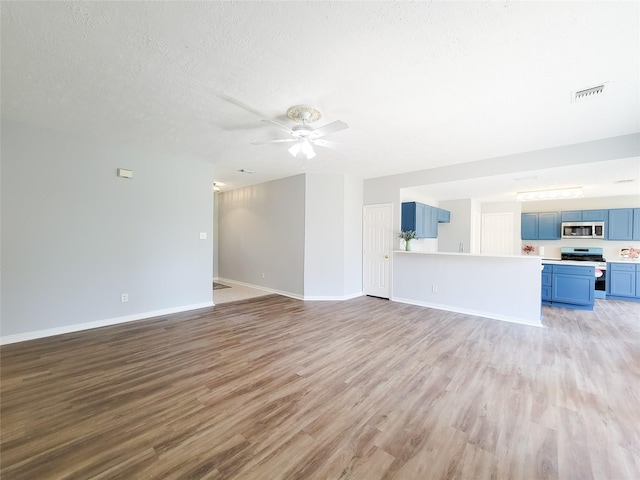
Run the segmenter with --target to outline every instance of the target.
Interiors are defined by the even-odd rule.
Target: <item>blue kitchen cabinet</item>
[[[580,210],[576,211],[561,211],[561,222],[603,221],[607,221],[608,211],[606,210]]]
[[[538,213],[522,213],[521,216],[521,240],[538,240]]]
[[[553,240],[560,239],[560,214],[557,212],[540,212],[538,213],[525,213],[521,214],[521,240]]]
[[[640,291],[638,282],[640,277],[640,265],[631,263],[617,263],[613,262],[608,264],[607,271],[607,281],[606,281],[608,297],[617,297],[640,298]]]
[[[633,220],[632,239],[635,240],[640,240],[640,208],[636,208],[634,209],[633,210]]]
[[[446,210],[438,208],[437,211],[437,222],[440,223],[450,223],[450,212]]]
[[[424,238],[424,209],[425,205],[417,202],[406,202],[401,204],[401,230],[406,231],[411,230],[416,231],[418,238]]]
[[[577,222],[582,221],[582,211],[562,211],[561,214],[561,221],[564,222]]]
[[[640,210],[640,209],[626,208],[621,209],[613,209],[609,210],[609,216],[607,226],[607,240],[633,240],[634,232],[634,210]]]
[[[538,214],[538,240],[553,240],[560,239],[560,232],[561,228],[558,212],[542,212]]]
[[[417,202],[403,202],[401,206],[401,230],[415,230],[418,238],[437,238],[438,234],[438,223],[450,222],[450,212],[442,209]]]
[[[593,306],[595,295],[595,267],[572,266],[554,265],[552,277],[552,302],[567,304]]]
[[[545,264],[542,273],[542,303],[546,305],[557,306],[568,308],[587,310],[592,310],[594,305],[595,293],[595,267],[591,266],[557,265]]]
[[[551,301],[552,269],[552,265],[544,265],[542,272],[542,288],[541,297],[543,301]]]
[[[608,218],[608,210],[583,210],[582,213],[582,221],[601,221],[606,222]]]

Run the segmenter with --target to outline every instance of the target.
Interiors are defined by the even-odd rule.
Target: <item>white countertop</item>
[[[477,258],[490,258],[513,259],[535,259],[539,261],[543,258],[541,256],[533,255],[496,255],[478,254],[451,252],[431,252],[415,251],[395,250],[394,253],[404,254],[419,255],[427,255],[450,256],[464,257]]]
[[[542,264],[564,265],[587,266],[599,267],[604,268],[605,262],[585,261],[562,260],[558,259],[542,259]]]

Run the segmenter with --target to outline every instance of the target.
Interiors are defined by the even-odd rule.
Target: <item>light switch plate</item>
[[[200,237],[198,237],[202,240],[207,239],[207,233],[205,232],[200,232]]]

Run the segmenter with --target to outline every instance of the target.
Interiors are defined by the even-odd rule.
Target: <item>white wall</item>
[[[444,223],[439,225],[438,247],[438,251],[443,252],[459,252],[461,248],[463,252],[470,253],[471,243],[472,205],[473,199],[461,199],[459,200],[451,200],[440,202],[439,207],[449,211],[454,222],[448,224]]]
[[[305,250],[304,273],[304,298],[342,297],[343,296],[345,260],[344,252],[345,226],[344,204],[345,202],[344,179],[343,175],[331,174],[306,174],[305,209]]]
[[[343,299],[362,295],[362,181],[339,174],[306,174],[306,204],[304,290],[304,299]]]
[[[201,160],[25,126],[2,120],[2,218],[2,279],[1,332],[3,341],[32,338],[148,316],[159,312],[183,310],[212,304],[212,166]],[[117,178],[115,171],[119,167],[134,170],[134,179]],[[129,293],[129,302],[121,303],[121,293]],[[207,233],[208,240],[199,240],[199,232]]]
[[[344,282],[343,295],[348,297],[362,295],[363,291],[363,185],[362,179],[346,176],[344,178],[344,226],[345,235],[344,240]]]
[[[453,165],[428,169],[389,176],[366,179],[364,185],[364,205],[384,203],[398,203],[398,195],[401,188],[415,187],[458,180],[469,179],[520,172],[529,172],[533,169],[544,169],[572,165],[577,165],[639,156],[638,147],[640,143],[640,133],[633,134],[570,145],[499,157],[472,161]],[[430,159],[425,155],[426,161],[438,159]]]
[[[305,212],[305,174],[286,178],[218,194],[218,277],[261,287],[292,296],[301,298],[304,293]]]
[[[441,253],[429,254],[409,252],[395,252],[394,257],[393,282],[393,296],[392,300],[396,301],[512,322],[541,326],[541,262],[538,257],[514,256],[497,256]]]
[[[622,208],[640,208],[640,185],[638,195],[616,196],[607,197],[587,198],[565,199],[526,202],[522,202],[522,213],[535,212],[569,211],[574,210],[605,209]]]

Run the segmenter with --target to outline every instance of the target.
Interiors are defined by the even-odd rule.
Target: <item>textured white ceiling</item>
[[[81,2],[2,2],[2,117],[22,122],[197,156],[216,164],[216,177],[232,188],[309,171],[346,173],[368,178],[640,132],[639,2]],[[266,117],[291,125],[285,114],[288,107],[302,103],[317,107],[324,116],[315,126],[341,119],[351,127],[326,138],[343,144],[339,151],[318,148],[316,157],[305,164],[287,154],[287,144],[251,146],[251,141],[282,137],[280,129],[259,120]],[[572,105],[570,92],[608,81],[608,93],[601,98]],[[252,176],[237,172],[241,168],[256,171]]]

